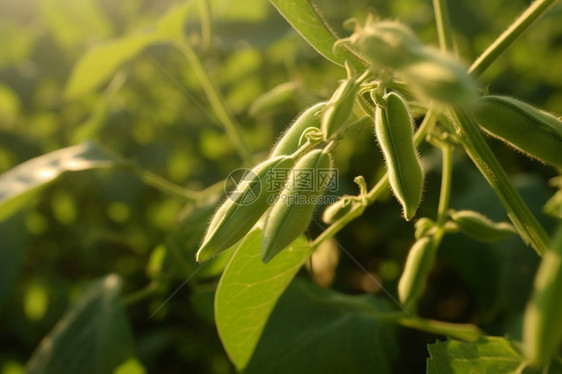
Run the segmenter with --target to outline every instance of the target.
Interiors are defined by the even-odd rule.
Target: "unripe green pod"
[[[279,198],[268,214],[264,225],[261,258],[264,263],[268,262],[281,251],[289,245],[304,232],[309,223],[316,205],[315,201],[324,191],[327,185],[316,179],[318,169],[329,169],[331,165],[331,157],[326,151],[317,149],[310,152],[302,157],[296,164],[285,188],[281,193]],[[308,173],[312,180],[312,187],[307,189],[296,188],[300,172]]]
[[[298,89],[300,85],[298,82],[286,82],[277,86],[263,94],[254,100],[248,111],[251,116],[254,116],[260,113],[276,108],[292,99],[295,93]]]
[[[480,99],[480,103],[472,113],[479,125],[491,135],[500,139],[522,152],[543,162],[562,167],[562,121],[549,113],[540,110],[530,105],[515,99],[503,96],[486,96]]]
[[[429,236],[435,229],[437,227],[435,222],[429,218],[425,217],[422,217],[416,221],[415,226],[414,224],[415,230],[415,237],[416,239],[420,239],[424,237],[425,236]]]
[[[350,77],[342,82],[336,90],[324,109],[322,116],[321,128],[325,141],[331,137],[347,122],[353,111],[356,96],[359,89],[360,85],[355,79],[355,77]]]
[[[348,39],[352,48],[358,52],[362,57],[377,67],[381,66],[392,71],[399,69],[422,52],[423,46],[411,29],[400,23],[393,21],[386,21],[376,22],[369,18],[364,27],[357,27],[355,31]]]
[[[282,155],[290,155],[297,151],[299,147],[299,142],[303,133],[307,128],[314,127],[320,129],[321,123],[321,118],[320,114],[323,110],[327,102],[320,102],[307,109],[301,114],[298,117],[294,123],[288,127],[279,140],[270,154],[269,157],[274,157]]]
[[[277,192],[272,188],[265,188],[265,182],[269,173],[277,169],[291,169],[295,163],[295,159],[290,156],[279,156],[267,160],[255,167],[249,175],[249,179],[241,183],[241,189],[235,198],[227,198],[222,204],[212,219],[202,244],[196,255],[196,261],[201,262],[229,248],[245,236],[270,206],[269,202],[272,195]]]
[[[344,197],[339,200],[333,204],[327,207],[324,211],[322,217],[324,223],[331,224],[344,216],[355,207],[361,204],[360,202],[348,197]]]
[[[377,106],[375,122],[375,132],[381,149],[384,155],[389,174],[389,181],[393,192],[403,208],[405,220],[410,220],[414,216],[421,199],[423,188],[423,172],[420,159],[416,151],[413,140],[413,123],[407,103],[398,94],[390,93],[384,96],[386,106]]]
[[[415,242],[409,251],[403,272],[398,284],[398,293],[400,302],[408,308],[414,307],[417,301],[425,289],[426,280],[434,263],[437,249],[431,237],[423,237]]]
[[[467,69],[458,61],[454,58],[440,51],[426,47],[420,55],[410,61],[404,68],[400,70],[400,76],[417,95],[423,98],[436,100],[454,104],[469,104],[477,100],[476,89],[476,85],[472,77],[467,73]]]
[[[452,220],[458,227],[461,231],[477,240],[486,241],[492,241],[504,239],[517,233],[516,229],[510,223],[504,222],[493,222],[487,217],[477,212],[468,210],[456,211],[452,210],[448,212]]]
[[[532,366],[543,366],[562,344],[562,231],[560,229],[553,243],[552,249],[546,252],[543,257],[535,279],[534,289],[524,317],[523,328],[523,345],[525,356]]]

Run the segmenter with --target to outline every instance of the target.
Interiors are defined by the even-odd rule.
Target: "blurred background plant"
[[[306,107],[329,97],[346,71],[324,60],[294,31],[269,3],[262,0],[229,1],[65,0],[0,0],[0,174],[34,157],[92,140],[113,167],[64,173],[37,193],[27,194],[19,210],[0,214],[0,273],[0,374],[19,374],[39,344],[81,293],[86,282],[114,273],[119,275],[134,342],[135,359],[120,367],[124,372],[193,373],[229,373],[234,371],[217,337],[212,315],[212,301],[221,259],[197,274],[168,301],[168,297],[197,269],[193,258],[215,206],[222,193],[222,180],[234,169],[264,158],[279,133]],[[475,323],[491,334],[521,338],[521,321],[539,258],[516,237],[488,245],[455,234],[446,238],[420,307],[420,315],[446,321]],[[558,4],[483,75],[481,82],[489,92],[511,95],[556,113],[562,109],[562,8]],[[413,226],[403,221],[390,193],[337,236],[340,241],[388,289],[394,292],[413,233]],[[450,13],[460,57],[468,63],[475,59],[530,2],[521,0],[482,0],[450,3]],[[345,2],[318,0],[314,1],[339,36],[349,35],[343,22],[353,16],[362,21],[370,10],[381,18],[396,18],[411,26],[425,43],[437,45],[431,2],[419,0],[394,1],[380,0]],[[523,197],[548,230],[554,226],[541,207],[556,190],[547,186],[556,171],[514,152],[497,141],[488,139]],[[369,127],[351,130],[335,151],[342,193],[355,193],[354,176],[364,175],[374,181],[385,169]],[[493,219],[504,220],[504,210],[494,194],[469,161],[459,153],[453,179],[452,208],[479,210]],[[312,276],[319,285],[348,293],[379,293],[381,289],[350,261],[328,248],[321,267]],[[425,368],[426,344],[434,342],[437,336],[403,329],[398,336],[399,355],[410,360],[396,360],[396,372],[420,372]],[[120,62],[98,85],[87,86],[87,75],[95,76],[107,68],[103,58],[75,82],[71,77],[78,61],[92,48],[112,40],[126,40],[112,55],[120,55]],[[171,8],[185,16],[184,36],[192,55],[165,39],[151,38],[161,23]],[[427,153],[424,158],[428,180],[419,216],[432,215],[437,204],[439,187],[439,154]],[[234,142],[219,125],[226,117],[240,132],[240,143]],[[209,86],[193,64],[199,61],[212,82]],[[272,98],[256,99],[273,88],[282,93]],[[548,211],[561,219],[560,202]],[[0,190],[0,201],[7,198],[7,188]],[[90,283],[92,293],[103,283]],[[212,100],[217,93],[220,105]]]

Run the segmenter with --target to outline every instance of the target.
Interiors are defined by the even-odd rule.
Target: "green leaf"
[[[117,367],[133,355],[133,339],[131,330],[123,308],[120,296],[121,286],[121,279],[116,275],[109,275],[104,278],[91,282],[77,301],[44,339],[34,353],[27,365],[26,370],[27,374],[48,374],[52,373],[61,374],[67,373],[100,374],[110,373]]]
[[[392,373],[392,362],[397,356],[397,345],[394,324],[384,318],[390,310],[386,303],[370,295],[350,296],[326,289],[319,288],[310,283],[295,279],[280,299],[271,316],[261,339],[245,373],[289,373],[293,374],[326,373]]]
[[[58,150],[30,160],[23,163],[8,171],[0,176],[0,221],[9,216],[34,196],[37,191],[60,176],[63,172],[112,167],[118,164],[118,159],[93,143],[87,142],[78,145]]]
[[[184,2],[186,3],[181,3],[177,6],[171,9],[159,19],[155,32],[160,38],[164,39],[168,38],[172,39],[181,38],[184,33],[184,26],[186,21],[187,13],[188,9],[192,6],[193,2]]]
[[[230,261],[224,271],[217,289],[215,299],[215,319],[219,335],[226,351],[234,365],[240,370],[244,368],[249,361],[256,346],[271,312],[277,301],[301,266],[311,253],[311,248],[303,238],[299,238],[288,248],[282,252],[268,264],[263,264],[260,258],[262,235],[262,229],[256,229],[249,233],[237,248]]]
[[[184,32],[183,28],[189,6],[192,2],[187,2],[171,9],[159,19],[154,29],[148,32],[127,35],[96,46],[86,52],[74,67],[64,92],[65,98],[72,99],[88,93],[96,89],[112,77],[122,65],[132,60],[143,50],[153,43],[169,43],[181,37]]]
[[[516,373],[523,360],[518,348],[514,345],[515,343],[500,337],[483,337],[474,342],[463,342],[452,340],[428,345],[428,350],[431,356],[427,361],[427,373],[444,374],[464,373],[497,374]]]
[[[562,176],[558,176],[551,179],[550,182],[551,185],[557,188],[557,190],[552,196],[545,204],[543,208],[543,212],[555,218],[562,219]]]
[[[78,2],[71,0],[43,0],[38,3],[42,19],[57,43],[67,50],[77,45],[84,44],[96,39],[103,38],[110,36],[114,31],[111,24],[100,7],[101,3],[95,0],[82,0]]]
[[[315,9],[308,0],[269,0],[276,7],[279,12],[304,39],[325,58],[334,63],[343,66],[346,59],[349,60],[354,66],[359,67],[363,66],[359,58],[345,48],[339,48],[335,54],[333,50],[333,45],[337,38],[321,18]]]
[[[145,48],[150,44],[156,41],[157,37],[152,33],[130,35],[98,45],[87,51],[80,59],[73,69],[70,77],[65,88],[64,94],[66,98],[72,99],[88,93],[96,89],[111,78],[117,71],[121,65],[131,60]]]
[[[0,251],[0,306],[11,293],[15,284],[17,277],[20,272],[23,260],[28,237],[26,231],[21,229],[24,224],[23,219],[23,214],[18,214],[3,222],[0,222],[0,236],[2,243]]]

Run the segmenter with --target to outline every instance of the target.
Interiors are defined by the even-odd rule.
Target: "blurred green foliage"
[[[346,71],[320,57],[264,0],[231,1],[65,0],[0,0],[0,174],[40,155],[91,140],[118,157],[120,167],[65,173],[26,199],[22,209],[0,223],[0,374],[20,373],[42,339],[78,299],[87,281],[119,273],[125,302],[125,309],[135,341],[130,360],[118,373],[229,373],[234,371],[217,337],[212,315],[213,288],[227,258],[220,257],[184,284],[197,268],[193,258],[208,221],[222,193],[222,179],[232,170],[246,165],[229,136],[221,129],[198,77],[178,49],[149,35],[163,15],[174,6],[186,7],[185,36],[224,98],[224,106],[241,126],[243,139],[255,161],[263,159],[280,132],[307,106],[329,97]],[[446,321],[476,323],[491,333],[520,338],[520,323],[538,259],[518,238],[484,245],[457,235],[446,238],[419,313]],[[560,114],[562,109],[562,6],[556,6],[493,65],[480,81],[490,92],[512,95]],[[413,227],[403,221],[390,193],[337,237],[394,294],[403,259],[413,239]],[[521,0],[451,1],[450,10],[460,57],[469,64],[530,2]],[[349,35],[342,22],[353,16],[362,22],[368,10],[383,18],[397,18],[412,26],[424,42],[437,45],[431,1],[364,0],[349,2],[318,0],[314,2],[339,36]],[[365,175],[371,182],[383,172],[382,158],[372,138],[372,128],[358,127],[349,132],[335,151],[341,193],[355,193],[354,176]],[[557,173],[490,139],[496,153],[533,210],[550,230],[549,221],[540,209],[555,190],[546,182]],[[453,207],[480,210],[493,219],[505,220],[504,211],[490,188],[459,152],[453,183]],[[114,46],[124,62],[111,67],[107,56],[85,69],[92,76],[105,74],[101,86],[71,81],[71,74],[82,55],[120,38],[134,38],[126,47]],[[400,336],[399,355],[410,359],[395,362],[396,372],[419,372],[425,368],[425,343],[434,342],[436,337],[404,329]],[[332,288],[349,293],[380,292],[351,261],[342,257]],[[434,213],[438,197],[440,156],[422,148],[428,179],[420,216]],[[285,82],[294,82],[291,93],[275,105],[249,112],[252,103],[262,94]],[[160,176],[189,191],[205,191],[197,203],[187,195],[167,194],[161,184],[146,182]],[[142,290],[152,293],[149,298],[137,298]]]

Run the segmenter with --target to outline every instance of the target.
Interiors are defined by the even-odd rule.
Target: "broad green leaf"
[[[310,283],[295,279],[280,299],[271,316],[245,373],[249,374],[276,373],[306,374],[313,373],[393,373],[392,364],[398,353],[395,330],[395,325],[384,317],[390,310],[386,303],[370,295],[350,296],[326,289],[322,289]]]
[[[8,86],[0,83],[0,128],[8,129],[15,122],[18,117],[20,113],[21,107],[21,102],[19,96]],[[2,32],[0,29],[0,33]]]
[[[6,67],[13,64],[14,65],[24,62],[32,52],[37,35],[30,27],[25,26],[23,21],[16,21],[16,17],[11,17],[7,14],[2,14],[0,21],[0,44],[3,48],[0,48],[0,68],[4,69]]]
[[[183,37],[185,21],[187,16],[187,12],[192,5],[192,2],[186,2],[184,3],[180,3],[178,6],[174,7],[161,17],[158,22],[155,32],[158,36],[163,39],[167,38],[174,39]]]
[[[153,33],[145,33],[126,36],[98,45],[89,50],[80,59],[73,69],[70,77],[65,88],[64,94],[68,99],[72,99],[88,93],[96,89],[111,78],[123,64],[131,60],[145,48],[158,39]]]
[[[276,7],[279,12],[304,39],[325,58],[336,64],[343,66],[345,61],[348,60],[354,65],[358,67],[363,66],[358,57],[345,48],[338,48],[335,54],[333,50],[333,45],[337,38],[320,17],[315,9],[308,0],[269,0]]]
[[[188,2],[171,9],[159,19],[154,29],[147,32],[128,35],[99,45],[86,52],[74,67],[65,89],[65,97],[72,99],[93,91],[111,78],[122,65],[132,60],[143,50],[153,43],[169,43],[181,36],[188,8],[192,4]]]
[[[11,293],[18,275],[20,271],[24,256],[24,253],[27,241],[27,231],[20,229],[23,225],[23,214],[19,214],[13,216],[6,220],[0,223],[0,236],[1,240],[0,257],[0,308],[4,301]]]
[[[218,0],[211,4],[213,11],[220,19],[220,20],[250,22],[255,23],[266,18],[270,9],[266,1],[260,0],[244,0],[244,6],[240,6],[240,2],[235,2],[228,0]]]
[[[110,373],[122,363],[133,356],[133,339],[131,330],[121,302],[121,279],[116,275],[110,275],[101,279],[91,282],[77,301],[43,340],[34,353],[26,367],[26,374],[63,374],[67,373],[72,374],[78,373],[87,374],[105,374]]]
[[[142,364],[138,359],[134,358],[130,358],[122,364],[117,367],[113,372],[113,374],[146,374],[146,370]]]
[[[56,41],[64,48],[70,48],[78,44],[83,44],[94,39],[105,38],[109,36],[113,33],[113,28],[111,24],[105,16],[98,1],[94,0],[82,0],[78,1],[70,0],[40,0],[39,7],[43,20]]]
[[[237,248],[230,261],[224,271],[216,291],[215,302],[215,319],[219,335],[226,351],[234,365],[240,370],[246,366],[250,359],[270,314],[278,299],[285,290],[289,283],[311,253],[311,249],[304,239],[299,238],[288,248],[283,251],[267,264],[263,264],[260,258],[262,235],[262,230],[258,228],[249,233]]]
[[[87,142],[78,145],[58,150],[30,160],[23,163],[8,171],[0,176],[0,221],[10,215],[28,201],[37,191],[51,182],[65,172],[110,167],[114,166],[119,162],[115,157],[93,143]]]
[[[453,340],[428,345],[428,350],[431,356],[427,361],[427,373],[444,374],[464,373],[499,374],[516,373],[523,360],[519,350],[514,343],[504,338],[498,337],[483,337],[474,342],[464,342]]]

